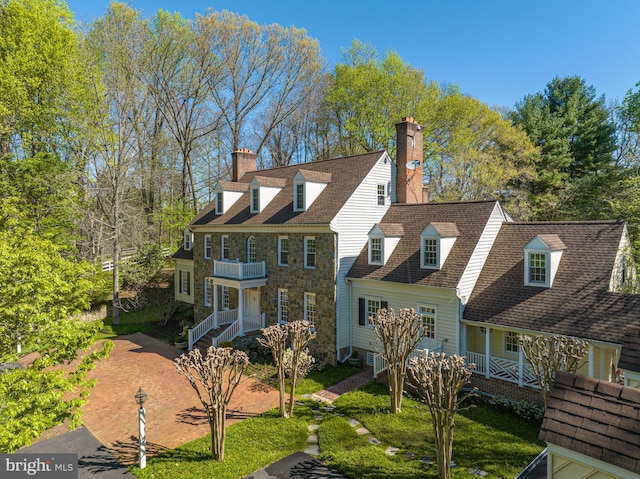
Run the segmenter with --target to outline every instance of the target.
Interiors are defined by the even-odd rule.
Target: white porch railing
[[[378,376],[378,374],[386,370],[388,367],[387,361],[378,353],[373,353],[373,370],[374,378]],[[426,356],[431,353],[437,353],[442,352],[442,345],[431,349],[417,349],[411,352],[408,358],[408,360],[418,357],[422,356],[422,355]]]
[[[217,348],[220,343],[227,341],[231,341],[240,335],[240,318],[238,318],[218,336],[213,339],[213,346]],[[245,317],[243,323],[243,329],[245,333],[256,331],[265,327],[265,313],[255,316]]]
[[[520,367],[519,362],[496,357],[491,357],[489,367],[489,378],[494,378],[518,384],[520,384]],[[485,375],[487,374],[486,355],[474,352],[467,352],[467,362],[476,364],[474,372]],[[523,364],[522,379],[522,385],[534,388],[539,388],[535,377],[529,364]]]
[[[212,329],[216,328],[215,313],[213,313],[192,328],[188,330],[189,335],[188,342],[188,350],[192,350],[194,345]],[[238,309],[233,309],[235,310],[217,311],[218,319],[217,325],[221,326],[233,323],[237,319]]]
[[[251,263],[234,262],[230,261],[214,260],[214,276],[242,280],[242,279],[263,278],[266,276],[266,266],[264,261]]]

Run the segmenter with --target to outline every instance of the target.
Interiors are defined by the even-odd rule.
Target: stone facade
[[[304,292],[314,293],[316,297],[316,323],[317,337],[309,346],[317,361],[335,364],[336,360],[335,346],[336,342],[335,316],[336,312],[336,275],[335,258],[336,252],[335,235],[331,233],[228,233],[229,258],[233,260],[237,259],[241,262],[247,262],[247,241],[251,235],[255,238],[257,261],[265,261],[266,265],[267,282],[266,286],[259,288],[261,295],[261,311],[265,313],[267,326],[278,322],[278,289],[288,289],[289,309],[289,321],[304,319]],[[211,233],[211,259],[204,259],[204,233],[196,233],[194,239],[194,316],[197,323],[213,313],[213,308],[204,305],[204,278],[214,276],[214,259],[221,259],[221,233]],[[304,268],[304,245],[305,237],[315,237],[316,249],[316,267],[312,269]],[[278,240],[279,236],[288,236],[289,262],[288,266],[278,266]],[[238,308],[238,290],[230,288],[230,309]]]

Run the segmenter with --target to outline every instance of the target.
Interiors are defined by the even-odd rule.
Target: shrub
[[[517,416],[527,420],[532,420],[541,421],[544,415],[544,410],[541,408],[535,405],[525,401],[514,401],[502,396],[493,396],[487,401],[490,406],[501,412],[509,412]]]
[[[232,348],[234,347],[234,343],[231,341],[222,341],[218,346],[218,347],[223,348]]]

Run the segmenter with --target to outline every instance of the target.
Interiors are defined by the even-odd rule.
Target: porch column
[[[485,335],[485,378],[490,379],[491,374],[490,370],[491,358],[491,351],[490,353],[491,342],[490,340],[492,329],[487,327],[485,330],[486,334]]]
[[[219,285],[214,283],[213,284],[213,294],[214,324],[213,326],[215,330],[219,327],[218,308],[218,291]]]
[[[591,342],[588,345],[588,376],[592,378],[594,378],[594,368],[595,364],[594,351],[594,346]]]
[[[240,286],[239,291],[239,300],[238,309],[239,329],[239,336],[244,336],[244,288]]]
[[[600,369],[599,374],[597,379],[604,379],[608,376],[606,375],[605,361],[605,356],[606,356],[604,347],[600,351]]]
[[[521,346],[519,346],[518,349],[519,361],[518,365],[519,369],[518,382],[519,387],[523,387],[524,383],[524,355],[523,350]]]
[[[466,323],[462,323],[460,333],[461,333],[460,346],[461,350],[460,355],[463,356],[467,356],[467,325]]]

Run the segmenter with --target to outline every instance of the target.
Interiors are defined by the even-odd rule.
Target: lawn
[[[395,415],[389,413],[389,400],[386,386],[373,383],[360,390],[346,394],[335,401],[338,414],[326,413],[318,431],[321,451],[320,459],[352,479],[411,479],[437,477],[436,466],[423,463],[419,460],[422,456],[435,456],[428,409],[418,402],[404,398],[402,413]],[[133,469],[133,473],[140,478],[170,479],[176,477],[183,479],[207,477],[237,479],[292,453],[307,448],[307,426],[312,420],[314,403],[305,401],[303,406],[296,406],[294,419],[282,419],[273,411],[234,424],[227,428],[226,458],[223,464],[209,460],[210,436],[205,437],[150,459],[145,470]],[[499,412],[484,404],[460,413],[456,418],[453,457],[458,466],[452,469],[453,478],[474,478],[467,469],[478,468],[488,472],[488,478],[515,477],[544,447],[537,439],[540,424],[534,421],[525,421],[511,414]],[[346,418],[356,418],[371,432],[372,436],[359,436],[347,422]],[[401,448],[396,456],[388,456],[384,451],[390,445]],[[330,379],[322,378],[322,372],[314,381],[324,388]],[[327,377],[343,373],[342,368],[330,368]],[[376,447],[366,440],[373,436],[382,443]],[[412,452],[417,458],[406,459],[404,452]],[[310,381],[306,387],[310,392],[313,386]]]

